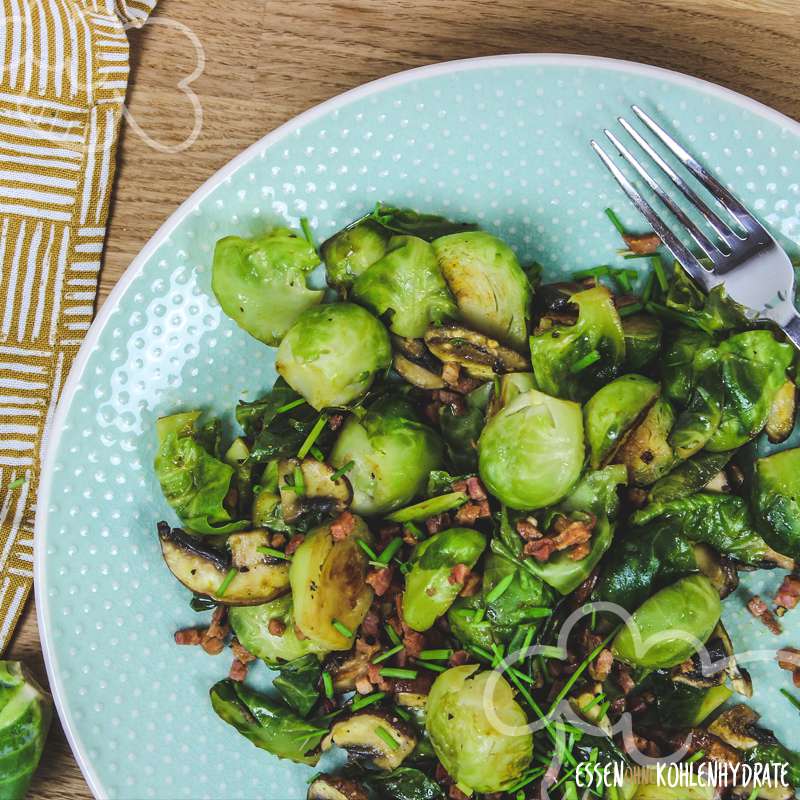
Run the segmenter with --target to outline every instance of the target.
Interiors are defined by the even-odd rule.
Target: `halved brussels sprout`
[[[451,528],[440,532],[422,542],[417,546],[409,563],[410,569],[406,575],[403,597],[403,616],[407,624],[416,631],[425,631],[432,627],[438,617],[442,616],[454,601],[463,587],[463,583],[452,580],[452,572],[456,566],[462,564],[472,569],[486,547],[485,536],[477,530],[466,528]]]
[[[532,366],[538,387],[550,395],[582,402],[601,386],[617,375],[625,357],[625,343],[622,325],[610,292],[604,287],[598,286],[572,295],[571,301],[580,309],[578,318],[574,325],[557,324],[537,330],[530,340]]]
[[[212,273],[212,289],[224,312],[248,333],[268,345],[276,346],[287,331],[303,311],[320,303],[325,291],[308,289],[307,276],[320,262],[314,248],[299,234],[286,228],[278,228],[266,234],[252,239],[229,236],[218,241],[215,249]]]
[[[675,413],[670,403],[661,396],[650,408],[642,422],[630,433],[617,452],[616,460],[626,465],[630,483],[636,486],[648,486],[669,472],[676,462],[676,456],[667,439],[675,421]]]
[[[490,793],[506,790],[520,777],[531,761],[533,753],[533,737],[527,726],[526,715],[514,698],[513,689],[500,674],[489,671],[479,672],[476,664],[451,668],[437,677],[429,694],[427,709],[426,728],[436,754],[444,767],[462,791]]]
[[[294,624],[293,603],[292,594],[288,593],[264,604],[249,606],[230,607],[228,619],[238,640],[249,652],[273,666],[285,661],[292,661],[310,653],[322,655],[328,650],[308,638],[300,639],[297,635]],[[279,635],[270,631],[269,625],[274,619],[283,626],[283,632]]]
[[[791,433],[795,425],[797,388],[793,381],[787,380],[776,394],[772,403],[766,425],[766,432],[770,441],[777,444],[786,440]]]
[[[456,301],[461,317],[468,326],[515,348],[521,350],[525,348],[532,291],[530,284],[514,253],[508,245],[483,230],[446,235],[434,240],[433,245],[443,275]]]
[[[328,750],[333,743],[347,751],[349,758],[357,762],[371,764],[379,769],[390,771],[397,768],[414,749],[417,743],[417,737],[412,726],[406,723],[398,716],[385,711],[374,711],[370,709],[337,720],[331,728],[330,733],[322,743],[322,750]]]
[[[447,613],[447,618],[451,634],[463,645],[473,645],[490,650],[493,643],[497,643],[494,634],[494,624],[485,617],[476,613],[484,606],[480,595],[475,595],[471,597],[457,597]]]
[[[499,393],[495,388],[487,410],[487,418],[494,416],[500,409],[510,404],[519,395],[536,388],[533,374],[529,372],[513,372],[502,375],[499,380]]]
[[[717,430],[705,446],[711,453],[735,449],[755,437],[766,425],[775,396],[786,382],[786,370],[792,362],[794,350],[790,344],[778,342],[769,330],[754,330],[732,336],[717,347],[721,362],[723,385],[725,389],[725,402],[721,421]]]
[[[670,668],[683,662],[697,651],[698,645],[706,642],[719,621],[721,606],[718,594],[705,576],[696,575],[681,579],[651,596],[638,608],[613,640],[612,651],[617,658],[635,666],[650,669]]]
[[[344,511],[350,504],[353,497],[353,489],[347,477],[335,475],[334,469],[329,465],[311,458],[301,460],[287,459],[278,463],[277,468],[278,484],[283,520],[288,523],[292,523],[308,512],[315,511],[332,515]],[[296,468],[300,470],[303,480],[303,494],[298,494],[294,485],[294,477]]]
[[[412,236],[394,236],[389,242],[385,255],[359,276],[352,287],[353,300],[366,306],[378,316],[385,319],[391,331],[398,336],[412,338],[421,337],[430,324],[438,324],[445,319],[456,317],[458,310],[441,273],[433,247],[422,239]]]
[[[387,398],[377,402],[362,416],[352,415],[345,424],[330,455],[331,464],[338,468],[354,462],[347,476],[353,489],[352,508],[358,513],[371,515],[391,511],[409,502],[425,488],[430,471],[441,468],[443,447],[440,438],[430,427],[421,423],[411,406],[404,400]]]
[[[639,370],[653,362],[660,352],[661,348],[663,327],[661,322],[657,317],[647,314],[635,314],[622,319],[622,323],[625,345],[625,369],[633,371]]]
[[[713,349],[713,341],[710,335],[701,331],[683,327],[679,327],[670,340],[661,357],[663,395],[668,399],[677,403],[684,403],[688,401],[694,381],[694,372],[693,367],[696,357],[709,350]]]
[[[366,554],[357,543],[360,538],[369,544],[373,539],[364,521],[356,516],[354,529],[342,539],[334,540],[329,525],[321,526],[311,531],[294,554],[289,571],[289,576],[294,603],[294,620],[301,632],[318,646],[331,650],[347,650],[353,645],[353,638],[344,634],[341,627],[354,634],[366,615],[373,598],[373,591],[366,582],[368,563]]]
[[[800,561],[800,448],[793,448],[756,460],[752,492],[752,503],[758,526],[764,538],[774,549]]]
[[[338,290],[345,290],[351,286],[355,280],[373,264],[383,257],[391,235],[385,228],[373,221],[364,219],[336,233],[321,245],[320,251],[326,266],[327,283]]]
[[[506,505],[519,510],[535,509],[556,503],[568,493],[579,477],[582,470],[585,454],[583,438],[583,419],[580,406],[576,403],[551,397],[535,389],[520,395],[489,420],[480,437],[478,444],[480,476],[490,492]]]
[[[469,375],[481,380],[491,380],[494,375],[510,372],[517,372],[526,368],[527,362],[520,354],[502,345],[485,335],[457,325],[447,325],[428,329],[425,335],[425,342],[432,354],[445,363],[455,363],[464,368]]]
[[[315,307],[302,313],[283,338],[277,352],[276,369],[291,387],[303,396],[312,407],[318,410],[328,407],[346,406],[369,389],[376,375],[391,365],[391,346],[388,333],[380,321],[362,307],[348,303],[336,303]]]
[[[160,522],[158,528],[163,558],[173,575],[186,587],[197,594],[209,597],[219,603],[227,605],[255,605],[264,603],[287,591],[289,583],[288,566],[284,561],[259,553],[256,548],[268,544],[267,534],[262,531],[252,531],[228,537],[233,559],[227,554],[206,546],[201,541],[179,529],[171,529],[167,523]],[[232,580],[226,584],[227,577],[232,569],[238,570]],[[218,594],[221,586],[226,587],[222,596]]]
[[[586,435],[590,450],[592,468],[597,469],[612,460],[618,448],[631,428],[657,398],[660,391],[659,384],[641,375],[631,374],[620,377],[598,390],[586,404],[583,410]]]
[[[649,499],[654,502],[666,502],[693,494],[706,486],[710,480],[720,473],[726,466],[731,457],[731,453],[711,453],[701,452],[692,458],[679,464],[668,474],[658,480],[651,488],[649,494]]]

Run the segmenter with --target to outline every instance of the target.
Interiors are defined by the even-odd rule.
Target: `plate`
[[[207,689],[228,671],[230,658],[174,645],[173,631],[202,620],[189,607],[189,595],[162,564],[154,522],[172,518],[152,471],[155,418],[180,409],[201,408],[229,416],[239,397],[253,399],[272,384],[274,352],[247,336],[222,314],[210,291],[210,262],[215,239],[227,234],[252,235],[275,223],[297,226],[302,215],[309,218],[319,241],[382,201],[474,220],[511,242],[522,260],[539,260],[549,280],[608,260],[620,243],[602,210],[611,204],[632,230],[643,226],[587,145],[635,101],[670,127],[795,251],[800,240],[800,125],[752,100],[693,78],[633,63],[575,56],[519,55],[448,63],[402,73],[356,89],[307,112],[249,148],[207,182],[172,215],[129,268],[98,315],[72,368],[49,432],[36,521],[36,601],[50,683],[72,748],[95,796],[103,798],[304,798],[310,769],[279,761],[254,747],[212,713]],[[790,747],[800,747],[797,713],[778,692],[791,683],[773,660],[779,644],[798,644],[789,631],[777,639],[744,610],[742,600],[755,590],[771,598],[780,577],[756,571],[724,606],[734,641],[757,652],[749,666],[757,688],[753,704]]]

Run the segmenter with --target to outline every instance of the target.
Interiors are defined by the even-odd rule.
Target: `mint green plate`
[[[635,102],[670,126],[793,250],[800,241],[800,125],[745,97],[686,76],[630,63],[581,57],[521,55],[450,63],[404,73],[359,88],[306,113],[256,143],[207,182],[174,213],[130,267],[95,320],[67,381],[50,429],[37,513],[35,570],[38,613],[50,680],[62,721],[84,774],[98,798],[304,798],[309,769],[282,762],[257,749],[214,716],[207,689],[229,670],[230,654],[215,657],[173,643],[173,631],[202,620],[188,607],[189,593],[171,577],[161,559],[154,526],[158,519],[173,519],[152,472],[155,418],[180,409],[201,407],[228,418],[239,397],[254,398],[274,380],[274,352],[247,336],[222,314],[210,291],[210,259],[215,240],[226,234],[251,235],[273,224],[297,225],[307,215],[320,241],[382,200],[473,220],[511,242],[522,259],[542,262],[550,279],[613,259],[619,241],[602,210],[612,204],[631,230],[643,227],[587,144]],[[781,576],[757,571],[725,605],[725,617],[739,650],[755,651],[748,664],[756,686],[754,705],[790,746],[800,747],[799,715],[778,692],[791,681],[774,663],[779,644],[798,645],[800,610],[784,617],[785,635],[775,638],[743,609],[749,591],[771,598]],[[266,670],[253,670],[255,680],[266,680]]]

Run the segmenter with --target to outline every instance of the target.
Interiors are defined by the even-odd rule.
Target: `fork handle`
[[[782,329],[798,350],[800,350],[800,315],[794,310],[792,315],[788,321],[781,325]]]

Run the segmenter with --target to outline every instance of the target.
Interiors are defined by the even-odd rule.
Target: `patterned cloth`
[[[5,648],[32,584],[33,523],[39,464],[47,429],[66,374],[92,319],[114,168],[116,142],[129,73],[127,28],[143,24],[157,0],[0,0],[3,17],[0,33],[0,652]]]

